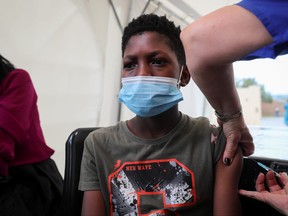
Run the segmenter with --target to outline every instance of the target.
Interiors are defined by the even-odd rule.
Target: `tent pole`
[[[112,0],[108,0],[113,10],[113,12],[115,16],[117,23],[120,29],[121,33],[123,33],[123,28],[121,24],[120,20],[117,13],[113,3]]]

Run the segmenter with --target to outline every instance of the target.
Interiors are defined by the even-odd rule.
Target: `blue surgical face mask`
[[[157,115],[167,110],[175,105],[179,102],[183,100],[183,96],[178,87],[179,83],[177,79],[167,77],[147,76],[136,76],[130,77],[122,78],[122,88],[119,94],[119,100],[125,104],[129,109],[137,115],[143,117],[149,117]]]

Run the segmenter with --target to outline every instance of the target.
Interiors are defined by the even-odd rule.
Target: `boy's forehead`
[[[173,51],[170,46],[168,40],[170,39],[164,35],[157,32],[145,31],[147,32],[143,32],[136,34],[132,35],[129,39],[126,46],[125,51],[125,53],[127,49],[150,47],[158,47],[164,49],[168,49],[169,47],[169,51]]]

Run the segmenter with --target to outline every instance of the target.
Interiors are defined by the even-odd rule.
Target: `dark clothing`
[[[63,180],[57,168],[55,162],[51,159],[46,160],[46,161],[38,163],[14,167],[9,169],[9,172],[11,179],[6,182],[0,182],[0,215],[3,216],[62,216],[62,200]]]
[[[31,79],[29,75],[25,70],[20,69],[16,69],[7,74],[0,84],[0,216],[62,216],[62,202],[63,180],[54,161],[50,158],[55,151],[46,144],[41,127],[37,104],[37,96]]]
[[[37,95],[30,77],[28,73],[21,69],[16,69],[8,74],[2,81],[0,84],[0,176],[7,176],[9,167],[35,163],[49,159],[54,152],[51,148],[47,146],[42,132],[37,105]]]

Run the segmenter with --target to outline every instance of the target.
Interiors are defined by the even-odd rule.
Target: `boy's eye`
[[[132,63],[125,63],[123,67],[125,69],[131,69],[136,67],[136,64]]]
[[[159,65],[163,65],[165,62],[161,59],[155,59],[151,61],[152,64]]]

